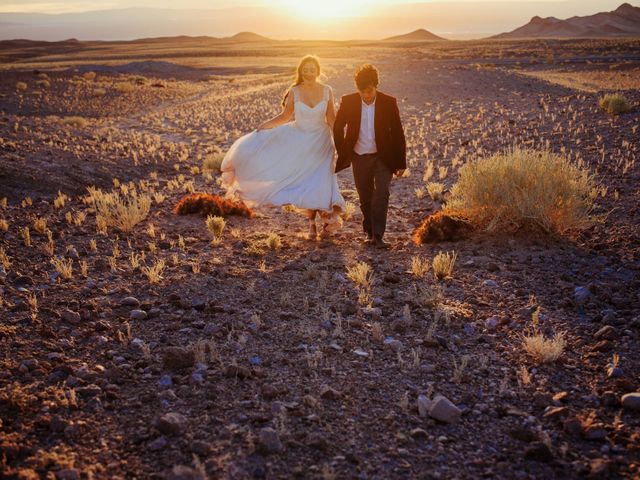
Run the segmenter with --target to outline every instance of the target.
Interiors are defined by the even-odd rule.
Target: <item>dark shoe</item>
[[[373,239],[373,245],[378,249],[388,249],[390,245],[386,242],[381,239],[383,238],[379,238],[377,237]]]

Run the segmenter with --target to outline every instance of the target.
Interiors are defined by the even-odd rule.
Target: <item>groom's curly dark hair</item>
[[[354,76],[357,87],[359,90],[363,90],[368,87],[372,86],[377,88],[379,82],[379,78],[378,71],[374,65],[368,64],[362,64],[356,71]]]

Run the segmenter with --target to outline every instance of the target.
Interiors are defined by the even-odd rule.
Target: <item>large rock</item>
[[[446,423],[457,423],[460,419],[462,414],[461,410],[445,397],[439,394],[433,398],[433,399],[429,408],[429,415],[436,420]]]
[[[640,392],[633,392],[635,393],[630,393],[623,395],[621,399],[622,407],[626,409],[633,410],[640,410]]]
[[[172,369],[179,369],[192,367],[195,363],[195,356],[193,351],[180,347],[173,346],[171,347],[166,347],[163,351],[163,364],[165,368]]]

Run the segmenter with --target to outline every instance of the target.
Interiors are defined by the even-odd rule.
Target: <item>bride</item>
[[[332,88],[317,81],[320,74],[320,64],[317,57],[308,54],[299,61],[295,83],[288,88],[282,103],[282,112],[259,126],[256,130],[238,139],[227,152],[221,165],[222,182],[230,195],[237,194],[249,207],[265,205],[292,205],[307,212],[309,239],[317,239],[316,217],[320,215],[323,225],[321,236],[326,237],[341,225],[340,215],[344,210],[345,202],[339,190],[334,165],[334,147],[331,133],[335,119],[334,100]]]

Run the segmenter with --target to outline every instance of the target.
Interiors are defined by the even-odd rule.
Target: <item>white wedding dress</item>
[[[324,222],[333,225],[339,220],[338,213],[344,211],[345,202],[339,190],[335,173],[334,148],[331,130],[325,119],[329,96],[329,87],[325,86],[322,100],[313,108],[301,101],[295,86],[290,89],[294,102],[294,121],[274,128],[252,132],[238,139],[231,147],[221,163],[222,183],[227,189],[227,195],[237,195],[250,207],[267,205],[271,206],[292,205],[302,209],[322,210]],[[334,205],[339,212],[333,213]]]

